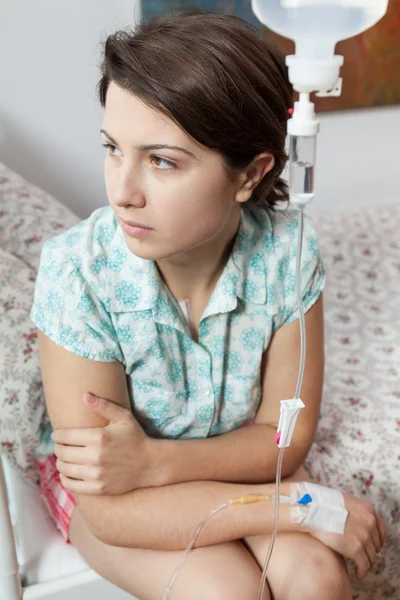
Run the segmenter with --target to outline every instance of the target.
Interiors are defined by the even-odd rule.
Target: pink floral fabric
[[[34,485],[38,484],[39,480],[36,464],[35,450],[40,440],[42,429],[48,418],[45,408],[37,346],[36,327],[31,321],[29,316],[33,300],[34,286],[42,245],[44,241],[79,222],[78,218],[48,194],[27,182],[0,162],[0,372],[0,451],[28,482]]]
[[[321,214],[313,217],[319,236],[320,248],[327,275],[325,290],[325,318],[326,368],[323,404],[316,439],[305,463],[314,481],[369,500],[383,516],[388,527],[388,539],[377,564],[362,584],[358,583],[351,564],[355,600],[400,599],[400,251],[400,202],[399,205],[353,212]],[[33,287],[42,244],[47,239],[77,223],[79,219],[49,195],[28,183],[0,163],[0,350],[0,450],[27,481],[37,485],[39,481],[36,465],[35,449],[40,438],[41,429],[48,419],[43,400],[35,328],[28,318],[33,296]]]
[[[356,581],[352,565],[354,600],[400,599],[400,326],[400,202],[399,205],[359,211],[318,215],[314,220],[318,230],[321,252],[327,273],[325,293],[325,321],[326,365],[323,404],[317,435],[306,464],[313,480],[365,499],[372,503],[385,520],[388,530],[388,538],[377,564],[362,584]]]

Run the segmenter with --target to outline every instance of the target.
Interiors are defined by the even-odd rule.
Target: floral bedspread
[[[336,487],[372,502],[386,521],[389,533],[387,542],[377,564],[362,584],[357,583],[351,563],[355,600],[400,599],[400,234],[400,206],[395,206],[351,212],[325,214],[314,217],[319,234],[321,250],[327,272],[325,299],[326,368],[323,405],[316,439],[306,463],[312,478],[321,484]],[[34,453],[43,425],[47,419],[41,383],[35,328],[29,317],[41,247],[45,240],[74,225],[79,219],[48,194],[32,185],[0,163],[0,450],[27,481],[35,485],[38,481]]]
[[[359,600],[400,599],[400,233],[400,205],[359,211],[318,215],[315,219],[327,274],[325,293],[325,322],[326,362],[323,404],[317,435],[306,464],[312,478],[317,482],[339,489],[370,501],[386,521],[388,532],[387,542],[375,567],[362,584],[358,583],[353,571],[354,598]]]
[[[33,299],[34,286],[42,245],[45,240],[76,224],[80,219],[48,194],[29,183],[0,162],[0,371],[0,451],[8,460],[11,466],[17,469],[28,483],[38,484],[35,454],[42,428],[48,418],[45,406],[41,378],[35,325],[30,321],[29,315]]]

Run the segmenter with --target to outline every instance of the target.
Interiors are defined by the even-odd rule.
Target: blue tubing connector
[[[305,494],[303,497],[298,500],[297,504],[302,505],[306,505],[312,502],[312,498],[310,494]]]

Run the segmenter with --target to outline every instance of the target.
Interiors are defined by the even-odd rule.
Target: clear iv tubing
[[[215,514],[230,505],[229,502],[227,502],[220,505],[214,509],[209,512],[203,519],[198,526],[189,543],[169,582],[168,585],[163,594],[161,600],[168,600],[172,587],[183,564],[186,560],[201,530],[209,519]]]
[[[283,447],[279,450],[276,477],[276,481],[274,514],[273,528],[269,545],[264,565],[260,587],[259,591],[258,600],[262,600],[263,598],[264,590],[266,582],[266,573],[268,568],[274,545],[277,531],[279,514],[279,495],[281,476],[282,464],[284,449]]]
[[[295,394],[295,398],[299,398],[303,380],[306,350],[305,322],[304,315],[304,309],[301,290],[301,262],[302,244],[304,224],[304,205],[298,206],[299,214],[299,219],[298,240],[296,262],[296,285],[300,319],[300,340],[301,344],[300,361],[298,377]],[[263,570],[258,600],[262,600],[266,581],[266,574],[274,546],[278,525],[280,497],[280,485],[284,448],[280,448],[277,461],[274,518],[273,527],[270,541]],[[175,570],[162,596],[161,600],[168,600],[173,585],[182,567],[195,543],[197,538],[205,524],[212,516],[231,504],[226,502],[211,510],[201,521],[192,537]]]
[[[295,398],[299,398],[303,381],[306,351],[305,321],[301,287],[301,261],[304,221],[304,205],[298,206],[299,216],[299,223],[296,262],[296,286],[300,320],[300,346],[301,344],[300,361],[297,383],[296,387]],[[258,598],[258,600],[262,600],[266,581],[266,575],[274,545],[278,526],[279,510],[279,495],[281,476],[284,448],[280,448],[278,456],[276,475],[275,504],[273,528],[269,545],[264,565]]]

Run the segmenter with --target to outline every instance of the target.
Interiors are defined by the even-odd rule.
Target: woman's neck
[[[165,283],[178,302],[187,298],[193,304],[201,300],[205,301],[205,307],[224,269],[229,258],[240,221],[240,211],[234,214],[220,234],[211,241],[188,252],[157,261],[157,266]]]

